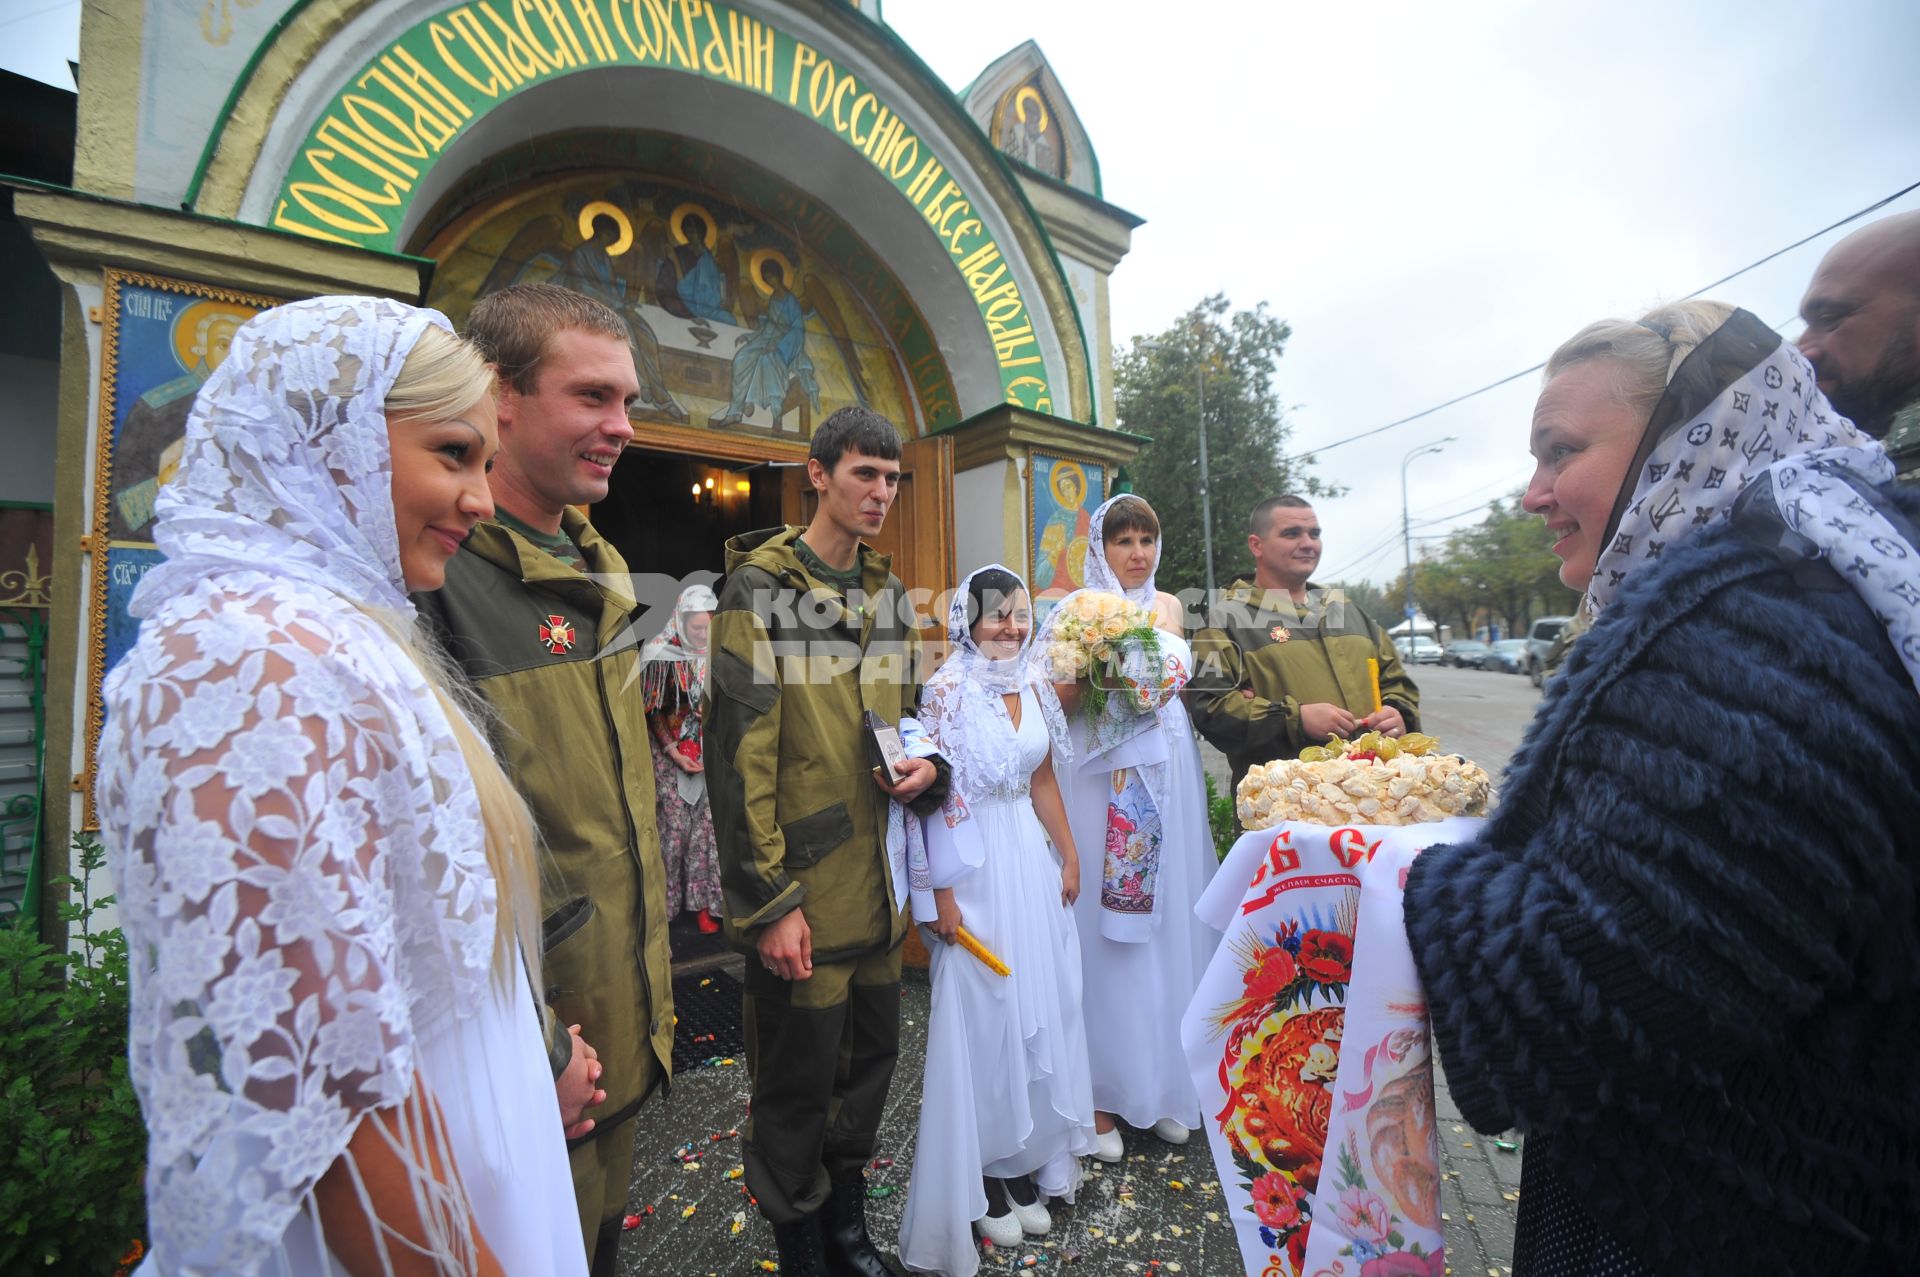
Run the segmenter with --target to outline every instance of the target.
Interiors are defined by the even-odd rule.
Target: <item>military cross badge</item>
[[[577,635],[573,625],[565,617],[558,615],[548,615],[538,628],[538,638],[546,647],[550,654],[558,655],[570,651],[575,644]]]
[[[1291,635],[1289,630],[1283,625],[1276,624],[1270,630],[1270,638],[1277,643],[1284,643],[1290,640]]]

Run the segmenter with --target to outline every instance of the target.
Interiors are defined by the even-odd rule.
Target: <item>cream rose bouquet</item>
[[[1095,717],[1106,713],[1110,693],[1121,692],[1123,705],[1131,712],[1147,714],[1166,699],[1166,677],[1152,614],[1146,607],[1109,592],[1082,590],[1067,598],[1049,619],[1046,656],[1054,683],[1080,683],[1086,688],[1087,708]]]

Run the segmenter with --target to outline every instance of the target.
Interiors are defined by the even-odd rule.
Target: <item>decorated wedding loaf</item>
[[[1440,820],[1450,816],[1484,816],[1493,797],[1491,780],[1483,768],[1459,756],[1439,753],[1437,739],[1415,732],[1394,740],[1371,731],[1349,742],[1336,739],[1327,746],[1308,746],[1297,760],[1283,759],[1252,767],[1237,787],[1237,810],[1242,825],[1251,831],[1294,821],[1333,826],[1357,824],[1400,826]]]

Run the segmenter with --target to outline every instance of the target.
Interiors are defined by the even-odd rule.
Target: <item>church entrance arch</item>
[[[868,406],[897,424],[909,441],[952,419],[953,389],[938,347],[904,288],[829,209],[742,160],[683,139],[628,137],[549,144],[539,163],[491,162],[436,209],[440,226],[418,249],[438,263],[427,300],[461,325],[479,297],[519,282],[553,282],[595,296],[626,319],[642,393],[633,410],[635,453],[616,469],[609,497],[592,511],[595,522],[637,568],[679,576],[720,569],[724,541],[734,534],[810,516],[802,467],[813,427],[840,406]],[[907,489],[894,538],[928,589],[943,588],[951,576],[950,447],[943,439],[909,448]],[[568,156],[605,155],[611,145],[639,163],[560,168]],[[489,189],[487,174],[520,174],[517,184]]]

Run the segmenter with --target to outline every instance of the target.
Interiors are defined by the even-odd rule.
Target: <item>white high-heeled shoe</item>
[[[1191,1134],[1190,1129],[1170,1119],[1163,1118],[1155,1122],[1152,1129],[1155,1135],[1164,1142],[1176,1145],[1183,1145],[1188,1142]]]
[[[1092,1155],[1098,1160],[1105,1163],[1118,1163],[1124,1158],[1124,1141],[1117,1127],[1104,1133],[1096,1132],[1096,1143]]]

